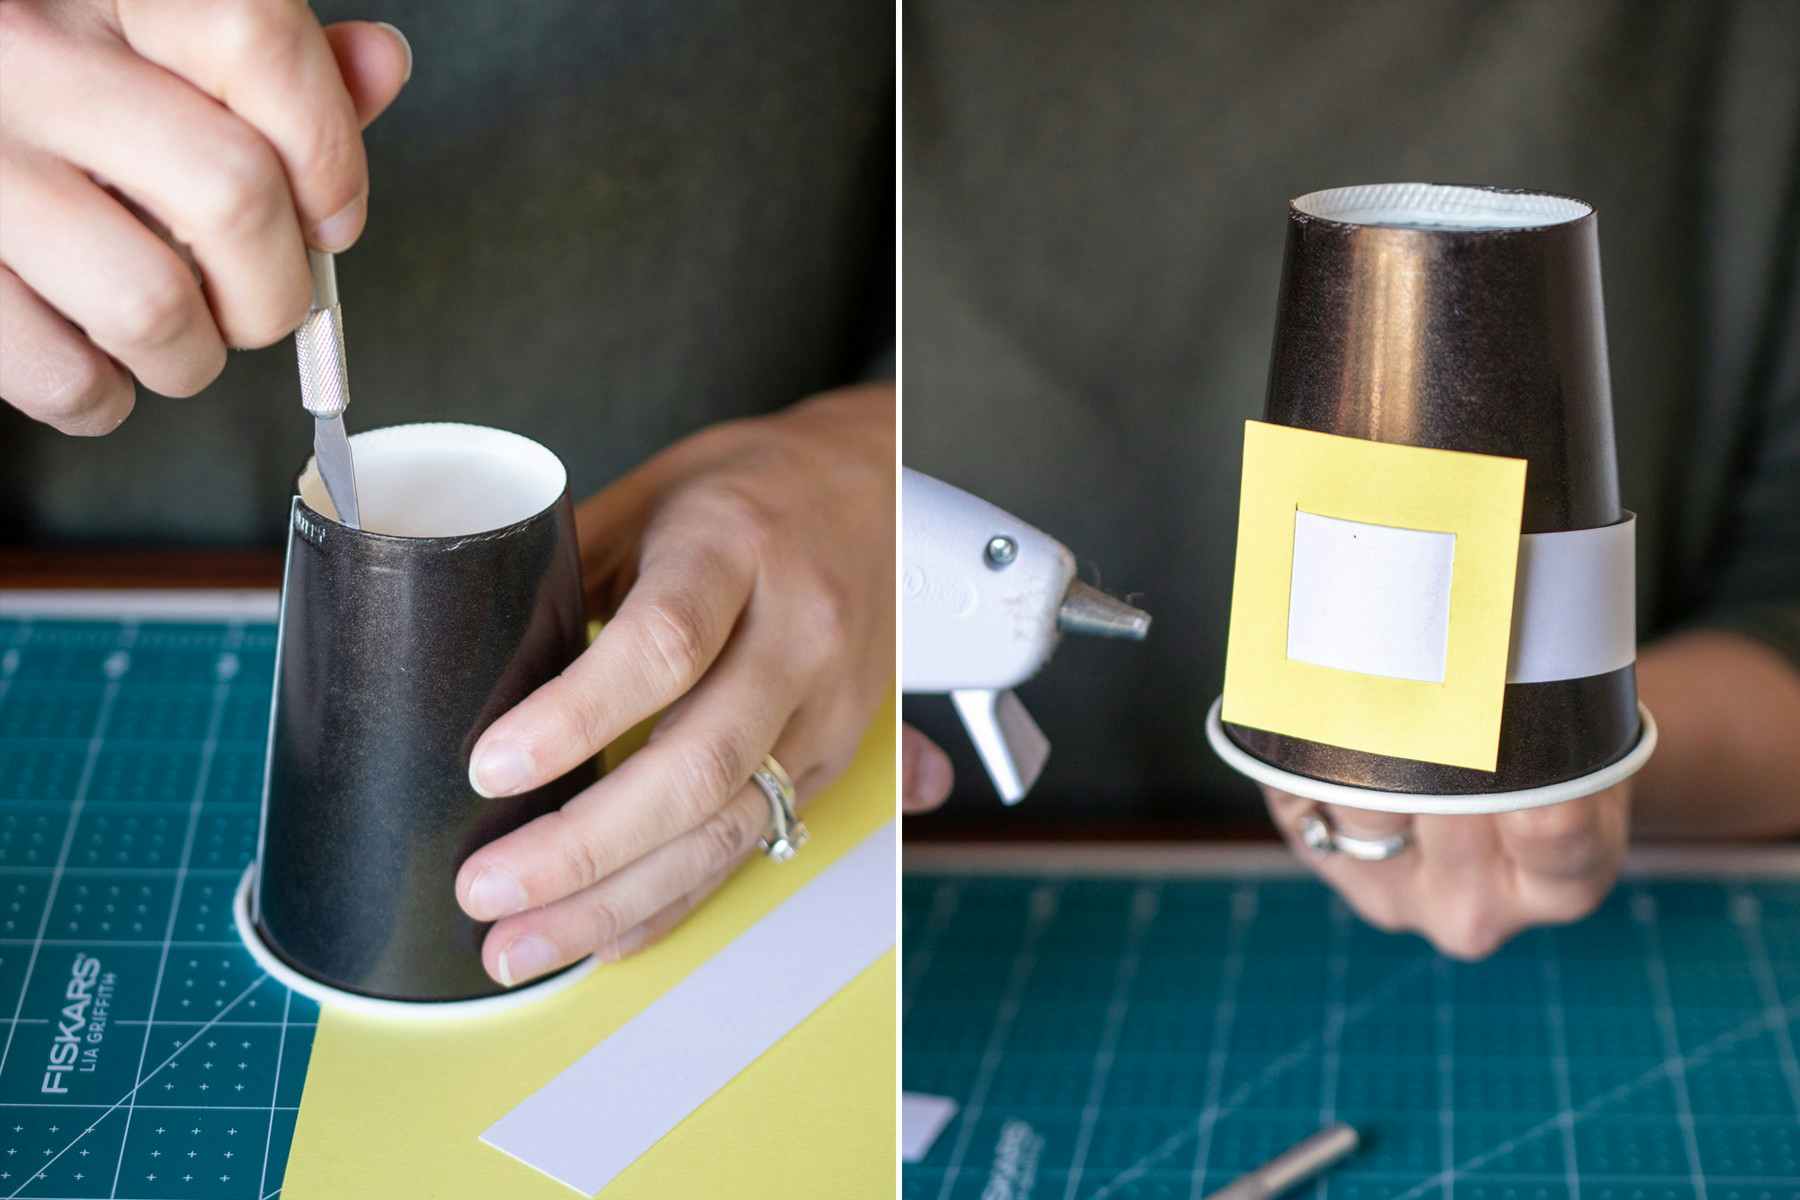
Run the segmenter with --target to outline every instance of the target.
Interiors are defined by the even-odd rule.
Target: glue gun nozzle
[[[1059,610],[1058,625],[1063,633],[1089,636],[1143,640],[1147,635],[1151,620],[1150,615],[1083,582],[1077,580],[1071,586]]]

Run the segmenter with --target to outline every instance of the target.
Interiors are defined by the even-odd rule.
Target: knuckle
[[[1576,802],[1566,802],[1512,813],[1508,816],[1515,835],[1532,842],[1556,842],[1584,835],[1591,829],[1591,814],[1586,808]]]
[[[853,603],[848,588],[841,580],[819,571],[800,591],[799,618],[804,624],[805,636],[797,640],[796,649],[802,651],[802,658],[816,668],[843,651],[851,642]]]
[[[718,811],[721,802],[742,786],[751,772],[737,746],[724,736],[715,735],[698,739],[682,753],[679,774],[681,784],[676,793],[686,810],[680,814],[686,827],[692,827]]]
[[[226,361],[225,351],[222,343],[214,342],[211,353],[202,358],[197,358],[185,364],[183,376],[172,381],[164,388],[165,394],[176,397],[186,397],[196,395],[212,383],[223,371]]]
[[[1560,889],[1557,895],[1542,906],[1542,916],[1545,921],[1554,924],[1571,924],[1586,918],[1599,908],[1610,890],[1610,885],[1597,882],[1573,885]]]
[[[362,144],[358,136],[339,121],[320,119],[308,124],[305,143],[295,153],[296,178],[323,190],[323,195],[317,196],[319,218],[331,216],[350,203],[364,190],[366,169]]]
[[[1430,940],[1443,954],[1465,961],[1478,961],[1491,955],[1510,935],[1510,931],[1481,908],[1469,908],[1433,924],[1427,931]]]
[[[556,740],[567,746],[574,746],[582,755],[603,750],[602,741],[606,738],[608,713],[598,694],[568,672],[575,670],[572,665],[558,681],[560,685],[552,710],[559,716],[562,726]]]
[[[747,820],[734,812],[719,813],[704,823],[697,832],[699,846],[697,874],[703,878],[724,871],[746,851],[754,834],[746,834]]]
[[[733,483],[718,483],[708,489],[702,502],[710,523],[723,534],[729,542],[746,548],[759,555],[765,549],[771,532],[778,522],[766,501],[747,488]]]
[[[594,884],[604,876],[610,865],[603,850],[569,819],[561,810],[546,815],[545,820],[554,820],[555,843],[560,860],[561,872],[570,886],[565,891],[571,891]]]
[[[587,900],[586,923],[592,946],[597,947],[607,946],[618,940],[629,928],[628,919],[620,902],[603,892],[597,892]]]
[[[710,641],[708,608],[692,590],[677,589],[651,602],[645,614],[643,652],[646,670],[662,695],[671,696],[682,694],[706,667],[706,649]]]
[[[133,348],[158,348],[175,341],[190,327],[195,315],[194,282],[180,268],[167,267],[139,277],[121,289],[117,310],[110,333],[119,344]]]
[[[71,358],[65,368],[62,364],[45,379],[42,392],[28,407],[33,416],[71,432],[77,431],[68,426],[80,426],[94,411],[107,405],[117,389],[119,377],[98,354],[84,354]]]
[[[118,401],[105,401],[70,417],[48,421],[51,426],[65,435],[79,437],[97,437],[106,435],[117,429],[135,408],[135,395],[128,389]]]
[[[276,219],[285,201],[282,170],[272,148],[251,128],[233,120],[221,122],[213,135],[211,169],[194,182],[193,216],[207,232],[230,238],[254,231]]]
[[[214,46],[224,59],[242,68],[262,69],[296,55],[300,52],[305,29],[291,5],[280,0],[226,0],[218,5],[217,18],[211,30]]]

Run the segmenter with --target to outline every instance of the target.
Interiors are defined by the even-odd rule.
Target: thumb
[[[410,44],[402,32],[391,24],[361,21],[348,21],[326,26],[324,31],[353,102],[360,124],[366,127],[390,105],[411,75],[413,60]]]
[[[902,811],[909,814],[930,811],[941,806],[948,797],[953,785],[953,768],[948,758],[940,748],[923,734],[909,725],[902,725]]]

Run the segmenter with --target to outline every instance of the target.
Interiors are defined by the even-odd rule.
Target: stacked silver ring
[[[790,777],[772,755],[765,755],[762,765],[752,775],[752,780],[762,791],[769,802],[771,819],[770,831],[759,840],[758,846],[766,856],[775,862],[785,862],[793,858],[808,839],[808,831],[796,814],[797,795]]]
[[[1314,809],[1301,817],[1297,830],[1300,840],[1309,850],[1321,855],[1340,853],[1362,862],[1381,862],[1395,857],[1404,852],[1411,843],[1411,833],[1406,830],[1382,837],[1362,837],[1337,831],[1320,810]]]

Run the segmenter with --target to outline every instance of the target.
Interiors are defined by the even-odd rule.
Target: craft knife
[[[1209,1195],[1205,1200],[1268,1200],[1313,1178],[1352,1153],[1360,1145],[1357,1130],[1340,1122],[1326,1127],[1285,1151],[1266,1164],[1239,1177],[1223,1188]]]
[[[314,448],[319,471],[340,522],[354,528],[362,528],[351,448],[342,417],[349,401],[342,315],[336,284],[333,254],[308,249],[313,291],[310,312],[295,334],[303,408],[315,418]]]

